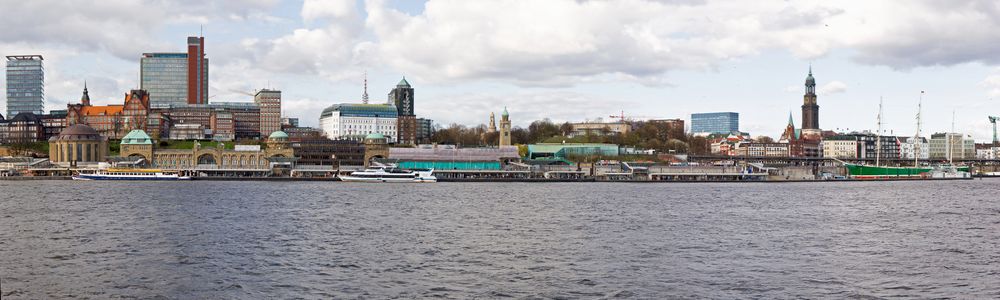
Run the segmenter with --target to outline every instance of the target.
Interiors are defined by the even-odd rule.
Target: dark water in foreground
[[[421,298],[430,297],[453,298],[824,298],[913,297],[1000,298],[1000,179],[955,182],[672,184],[608,184],[596,183],[522,184],[514,183],[393,185],[304,182],[193,182],[150,183],[45,181],[0,182],[0,295],[3,299],[72,297],[91,298]]]

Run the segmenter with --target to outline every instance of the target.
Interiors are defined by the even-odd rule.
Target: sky
[[[1000,112],[1000,1],[973,0],[853,1],[573,0],[317,0],[295,1],[267,0],[114,0],[92,1],[56,0],[2,1],[5,12],[0,24],[0,55],[42,54],[45,58],[46,109],[64,109],[67,103],[78,103],[85,80],[95,104],[120,104],[128,90],[138,87],[139,59],[143,52],[184,52],[186,37],[204,34],[210,66],[209,102],[248,102],[256,89],[271,88],[283,91],[283,115],[299,118],[303,126],[317,126],[320,110],[335,103],[360,102],[366,72],[372,102],[385,101],[388,93],[403,76],[415,89],[415,113],[444,126],[453,123],[473,126],[487,122],[490,113],[508,109],[514,126],[527,126],[531,121],[546,118],[556,122],[593,120],[621,114],[637,119],[688,118],[695,112],[733,111],[740,113],[740,128],[753,135],[780,136],[791,112],[799,127],[805,76],[811,66],[819,88],[820,128],[839,131],[874,130],[880,100],[883,104],[882,126],[887,133],[910,136],[915,133],[918,102],[922,102],[923,135],[953,130],[970,134],[980,142],[993,139],[987,116]]]

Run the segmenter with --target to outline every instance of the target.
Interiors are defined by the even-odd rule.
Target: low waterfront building
[[[108,155],[108,142],[107,138],[102,136],[94,129],[86,125],[81,124],[77,124],[68,127],[58,135],[49,139],[49,160],[53,163],[68,163],[71,165],[78,163],[91,163],[104,161]]]
[[[620,152],[619,146],[614,144],[584,143],[542,143],[540,144],[533,144],[527,145],[527,154],[526,158],[531,159],[567,159],[573,156],[596,156],[611,157],[618,156]]]
[[[294,155],[299,158],[297,164],[311,166],[360,166],[364,165],[365,153],[365,148],[363,143],[355,140],[331,140],[318,134],[313,136],[294,138],[290,135],[291,147],[294,151]]]
[[[342,104],[336,104],[324,109],[320,116],[320,127],[328,139],[347,139],[361,141],[370,134],[380,134],[387,137],[387,142],[392,143],[397,135],[397,109],[391,105],[381,104],[367,104],[346,103]]]
[[[201,147],[200,143],[196,141],[191,149],[159,149],[151,143],[152,139],[144,131],[132,131],[120,142],[121,157],[128,157],[141,158],[149,162],[149,166],[167,169],[197,169],[202,170],[223,169],[228,170],[251,169],[270,169],[276,166],[294,164],[294,151],[289,145],[288,136],[281,131],[276,131],[267,139],[266,148],[262,149],[259,145],[248,147],[237,147],[233,149]]]
[[[519,159],[518,147],[510,146],[494,148],[458,148],[452,145],[420,145],[414,148],[389,148],[389,157],[385,161],[396,164],[400,167],[409,169],[418,168],[432,168],[436,170],[500,170],[506,162]]]
[[[736,153],[738,156],[749,157],[789,157],[790,155],[788,143],[771,143],[749,142],[741,142],[736,145]]]
[[[593,122],[571,123],[571,131],[567,136],[572,137],[587,135],[603,135],[622,134],[626,134],[631,131],[631,126],[622,120],[621,122],[606,123],[602,122]]]
[[[971,159],[975,158],[975,143],[973,139],[961,133],[933,133],[929,142],[930,151],[929,156],[932,159],[939,159],[943,160],[952,159]]]

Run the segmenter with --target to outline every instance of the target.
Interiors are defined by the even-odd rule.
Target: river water
[[[246,299],[303,298],[602,298],[648,299],[653,298],[1000,298],[1000,180],[985,181],[789,183],[498,183],[362,184],[315,182],[126,182],[0,181],[0,295],[3,299],[82,298]]]

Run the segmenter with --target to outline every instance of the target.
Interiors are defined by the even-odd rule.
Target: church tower
[[[808,75],[805,82],[804,104],[802,106],[802,135],[810,137],[817,137],[821,134],[819,126],[819,106],[817,105],[816,84],[810,66]]]
[[[490,115],[490,119],[488,127],[488,133],[492,133],[497,131],[495,116],[493,112],[491,112]]]
[[[507,146],[511,146],[511,123],[509,118],[509,114],[506,107],[505,107],[503,112],[501,116],[499,138],[499,147]]]
[[[90,103],[91,99],[90,99],[86,81],[85,82],[85,83],[82,96],[81,97],[81,104],[84,106],[88,106],[92,105]]]

